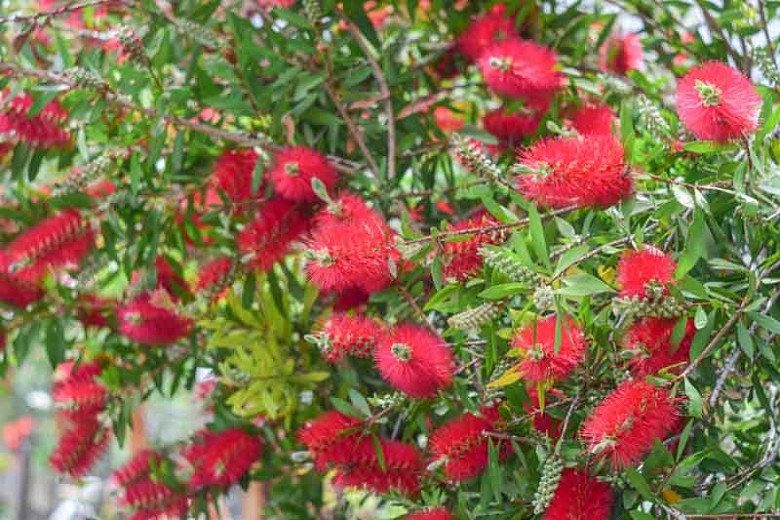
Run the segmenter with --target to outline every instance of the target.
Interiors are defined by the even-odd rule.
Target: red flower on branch
[[[166,518],[181,518],[188,512],[188,500],[186,495],[173,489],[164,483],[150,480],[142,480],[129,486],[125,491],[122,503],[134,510],[134,514],[130,516],[130,520],[156,520]]]
[[[466,240],[456,240],[444,242],[443,247],[443,264],[442,275],[447,280],[460,281],[465,280],[477,274],[483,266],[483,258],[479,251],[483,245],[497,245],[503,243],[510,234],[509,230],[503,229],[489,231],[477,231]],[[448,226],[447,232],[460,231],[497,226],[502,224],[486,212],[481,212],[476,215],[453,225]]]
[[[24,308],[43,297],[43,292],[37,285],[28,280],[20,278],[17,274],[16,270],[12,270],[13,261],[4,251],[0,251],[0,301],[18,308]]]
[[[239,428],[232,428],[219,432],[203,431],[196,435],[194,441],[182,451],[182,455],[187,459],[194,469],[188,485],[192,489],[200,489],[212,486],[229,487],[237,482],[261,456],[263,444],[259,437],[251,435]]]
[[[328,190],[334,186],[338,179],[338,172],[328,161],[326,157],[317,151],[307,147],[297,146],[282,149],[275,155],[273,164],[268,171],[268,177],[278,195],[288,200],[296,202],[312,202],[318,199],[312,187],[312,179],[318,178]]]
[[[585,104],[577,109],[571,116],[571,127],[582,135],[613,135],[613,127],[617,125],[617,121],[610,106],[599,104]]]
[[[519,366],[519,370],[525,379],[532,382],[540,383],[559,380],[567,377],[582,360],[586,349],[586,342],[581,330],[571,319],[567,319],[559,324],[556,314],[538,321],[534,322],[521,329],[516,333],[512,342],[512,347],[522,352],[524,359]],[[559,341],[555,341],[559,330]]]
[[[421,454],[418,449],[411,445],[398,441],[380,439],[376,444],[369,438],[364,438],[354,445],[349,464],[339,467],[333,482],[338,486],[345,488],[361,488],[377,493],[385,493],[391,490],[395,490],[402,494],[409,496],[416,496],[420,489],[420,479],[424,468]],[[380,463],[378,451],[381,451],[384,464]]]
[[[544,515],[542,520],[604,520],[609,518],[614,497],[609,485],[598,481],[589,475],[586,470],[568,468],[563,470],[555,493]]]
[[[676,94],[677,112],[684,125],[699,139],[726,142],[756,131],[762,102],[761,98],[752,82],[741,73],[727,64],[716,62],[708,62],[690,70],[684,77],[679,80]]]
[[[413,324],[403,324],[391,329],[379,342],[373,355],[381,376],[395,388],[414,398],[419,399],[433,397],[437,391],[445,388],[451,384],[454,371],[454,364],[452,352],[445,342],[438,336],[421,326]]]
[[[487,408],[480,416],[470,413],[464,414],[442,425],[431,434],[429,445],[434,460],[444,460],[444,471],[448,480],[456,482],[472,479],[480,475],[487,467],[489,456],[489,443],[488,434],[495,431],[495,424],[498,419],[497,408]]]
[[[154,304],[148,295],[143,295],[123,305],[118,309],[117,316],[119,323],[119,332],[131,340],[144,345],[164,345],[174,343],[189,334],[193,321],[180,315],[172,309]]]
[[[251,255],[251,265],[263,271],[268,271],[273,265],[287,255],[293,242],[301,238],[308,231],[309,225],[308,220],[294,203],[278,199],[274,199],[265,203],[259,210],[254,220],[249,223],[238,235],[236,240],[240,251],[244,255]]]
[[[112,480],[119,486],[126,487],[148,479],[152,473],[152,468],[158,466],[163,461],[162,457],[157,451],[146,449],[137,453],[126,463],[112,474]]]
[[[619,140],[610,135],[593,135],[574,138],[545,139],[538,141],[520,153],[518,159],[520,163],[529,169],[530,173],[521,175],[517,179],[519,191],[526,197],[546,207],[561,208],[575,205],[581,207],[607,207],[618,203],[633,193],[633,183],[625,162],[623,148]]]
[[[647,246],[642,249],[625,251],[617,265],[617,280],[621,288],[619,293],[620,297],[633,297],[646,298],[653,290],[654,286],[658,288],[662,294],[668,293],[668,285],[673,282],[676,264],[671,256],[651,246]]]
[[[478,63],[486,85],[497,94],[511,98],[520,98],[530,96],[548,95],[559,88],[562,83],[562,75],[556,70],[557,64],[557,56],[555,52],[534,42],[513,38],[490,45],[480,56]]]
[[[298,432],[297,436],[299,441],[306,445],[311,454],[316,468],[321,471],[335,464],[348,463],[354,447],[360,437],[358,431],[362,423],[358,419],[345,415],[338,411],[333,410],[321,414],[316,418],[306,423]]]
[[[485,130],[495,137],[503,146],[512,147],[535,134],[541,121],[542,114],[533,111],[529,112],[508,112],[503,109],[499,109],[488,112],[483,116],[482,121]]]
[[[639,354],[630,360],[631,369],[635,376],[642,377],[649,375],[654,375],[664,369],[672,373],[678,373],[682,370],[689,359],[690,348],[696,330],[692,321],[687,319],[685,334],[677,346],[672,343],[672,334],[677,323],[677,319],[646,318],[632,324],[627,333],[623,343],[623,348],[637,350]]]
[[[665,389],[656,387],[642,380],[633,381],[629,380],[623,383],[600,403],[582,426],[581,435],[588,447],[588,451],[600,459],[609,459],[613,469],[618,470],[637,464],[647,452],[651,450],[656,439],[663,439],[676,429],[679,416],[676,401]]]
[[[257,192],[253,194],[252,186],[255,167],[258,157],[252,148],[242,150],[225,150],[215,162],[213,174],[216,187],[225,193],[230,200],[235,203],[242,203],[257,198],[257,193],[263,193],[262,182],[259,186]]]
[[[629,33],[624,35],[613,35],[605,41],[600,50],[599,63],[602,70],[611,72],[618,75],[625,75],[627,72],[641,68],[643,63],[643,50],[641,42],[638,35],[633,33]]]
[[[63,148],[69,145],[71,141],[70,135],[62,127],[63,122],[67,119],[68,113],[57,100],[51,100],[36,116],[28,116],[29,112],[33,105],[33,99],[31,95],[25,93],[8,100],[9,91],[0,91],[0,106],[4,107],[0,113],[0,136],[5,140],[23,143],[27,146],[41,148]]]
[[[110,439],[110,433],[96,418],[83,418],[76,421],[70,422],[61,436],[49,460],[53,468],[61,473],[66,473],[75,478],[83,477],[106,452]]]
[[[477,61],[485,50],[493,44],[518,36],[513,19],[505,14],[506,7],[499,3],[489,12],[474,20],[465,31],[458,36],[455,47],[471,61]]]
[[[455,520],[455,517],[444,508],[435,508],[416,512],[410,514],[405,517],[405,520]]]
[[[370,318],[358,315],[353,316],[343,313],[334,313],[325,323],[320,332],[323,343],[321,349],[325,358],[329,362],[334,363],[348,355],[366,359],[372,355],[377,342],[383,332],[381,327],[377,322]]]

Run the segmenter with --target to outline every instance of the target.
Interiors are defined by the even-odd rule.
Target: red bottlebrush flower
[[[96,362],[82,362],[78,364],[73,361],[65,361],[57,366],[53,375],[54,391],[61,385],[73,381],[89,381],[102,374],[102,367]]]
[[[134,513],[129,520],[156,520],[164,518],[181,518],[188,512],[188,503],[186,495],[172,489],[162,482],[156,482],[146,479],[130,485],[125,491],[122,503],[132,508]]]
[[[520,153],[518,158],[520,163],[533,170],[533,174],[522,175],[517,178],[519,191],[526,197],[545,207],[561,208],[573,205],[581,207],[606,207],[616,204],[633,192],[633,183],[625,162],[623,147],[618,139],[610,135],[598,135],[573,138],[545,139],[538,141]]]
[[[581,435],[588,446],[589,451],[598,457],[610,459],[613,469],[621,469],[638,463],[651,448],[656,439],[662,439],[675,430],[679,415],[675,400],[665,389],[656,387],[642,380],[629,381],[623,383],[595,408],[592,414],[582,426]]]
[[[0,106],[5,107],[0,114],[0,136],[13,142],[21,142],[29,146],[41,148],[64,148],[70,143],[70,135],[59,126],[69,116],[56,99],[48,103],[41,112],[34,116],[28,118],[28,113],[33,104],[33,98],[28,94],[19,95],[10,100],[6,97],[10,94],[6,91],[0,93]]]
[[[0,251],[0,301],[16,307],[23,308],[40,299],[43,295],[43,291],[35,284],[25,279],[20,278],[15,271],[11,272],[11,267],[13,263],[11,259],[4,251]]]
[[[726,64],[717,62],[708,62],[690,70],[678,83],[676,96],[677,112],[684,125],[699,139],[725,142],[756,131],[762,100],[751,81],[735,69]]]
[[[479,272],[483,264],[483,258],[479,250],[484,244],[497,245],[503,243],[509,235],[509,231],[505,229],[475,232],[468,240],[457,240],[443,243],[443,266],[442,275],[446,280],[461,281],[473,276]],[[486,212],[482,212],[477,215],[454,225],[449,226],[447,231],[463,231],[473,229],[500,226],[499,222]]]
[[[433,508],[435,509],[430,509],[413,513],[406,516],[404,520],[455,520],[455,517],[444,508]]]
[[[660,286],[663,293],[668,293],[667,285],[673,282],[676,264],[671,256],[654,247],[647,246],[640,250],[629,250],[622,255],[617,267],[617,280],[621,288],[619,293],[620,297],[635,297],[644,298],[650,294],[655,286]]]
[[[628,331],[623,344],[624,348],[638,350],[639,354],[630,361],[632,373],[638,377],[656,374],[666,368],[673,373],[679,373],[688,361],[691,344],[696,331],[692,320],[687,321],[685,334],[679,344],[675,346],[672,342],[672,335],[677,319],[645,318],[632,324]]]
[[[465,125],[465,121],[461,115],[456,113],[450,109],[446,107],[439,106],[434,109],[433,114],[434,121],[439,129],[443,132],[446,133],[456,132],[462,130]]]
[[[625,75],[628,71],[638,69],[642,67],[643,59],[643,48],[638,34],[629,33],[624,35],[614,35],[607,39],[600,49],[600,69],[619,75]]]
[[[610,106],[599,104],[586,104],[577,109],[571,116],[571,125],[580,135],[613,135],[613,125],[618,124]]]
[[[485,50],[493,44],[518,36],[514,26],[514,20],[504,14],[505,6],[499,5],[488,13],[473,21],[465,31],[459,35],[455,47],[463,54],[472,61],[477,61]]]
[[[109,431],[102,426],[96,418],[80,420],[70,423],[65,431],[61,436],[57,445],[50,458],[50,463],[54,469],[61,473],[66,473],[75,478],[83,477],[106,451],[110,440]]]
[[[329,226],[364,222],[368,221],[383,229],[389,230],[383,219],[377,212],[370,208],[360,196],[350,193],[342,193],[339,197],[315,214],[313,221],[315,229],[320,229]]]
[[[495,430],[496,413],[489,413],[481,417],[469,412],[442,425],[431,434],[429,448],[435,460],[445,460],[444,471],[448,480],[457,482],[471,479],[481,474],[487,466],[489,457],[489,443],[487,434]]]
[[[409,496],[415,496],[419,493],[420,485],[420,478],[424,468],[421,455],[418,449],[411,445],[402,442],[382,439],[378,443],[383,455],[385,465],[384,470],[380,463],[374,443],[371,438],[365,438],[354,445],[350,455],[350,463],[338,468],[338,472],[334,479],[334,483],[340,487],[354,487],[366,489],[378,493],[385,493],[391,490],[395,490],[402,494]]]
[[[438,336],[421,326],[413,324],[403,324],[392,329],[381,338],[374,353],[376,364],[383,378],[395,388],[414,398],[424,398],[433,397],[437,391],[447,387],[451,383],[454,371],[453,355],[446,343]]]
[[[83,418],[93,418],[105,408],[109,397],[107,388],[95,380],[76,377],[71,377],[59,384],[53,389],[52,396],[58,412],[67,417],[79,420]]]
[[[79,300],[77,308],[77,317],[85,327],[92,327],[99,328],[108,327],[109,323],[108,316],[113,305],[113,303],[109,301],[92,294],[84,294]]]
[[[227,287],[230,281],[234,268],[234,263],[232,259],[227,257],[216,258],[208,262],[201,266],[196,287],[196,291],[202,291],[215,290],[217,294]]]
[[[333,410],[324,413],[304,425],[298,432],[297,436],[299,441],[306,445],[312,456],[316,468],[323,472],[330,465],[345,461],[352,452],[352,448],[358,440],[358,430],[362,423],[357,419]]]
[[[317,197],[312,187],[312,178],[318,178],[328,190],[333,187],[338,179],[337,170],[328,162],[327,158],[317,151],[308,147],[299,146],[281,149],[274,157],[274,164],[268,169],[268,177],[278,195],[288,200],[296,202],[307,202],[316,201]]]
[[[165,290],[173,301],[179,301],[182,296],[186,298],[191,297],[188,286],[183,278],[173,268],[168,260],[163,256],[159,256],[155,259],[156,281],[156,288]]]
[[[259,7],[269,9],[275,7],[287,8],[293,6],[297,0],[255,0],[255,1]]]
[[[542,520],[604,520],[609,518],[613,500],[613,494],[609,485],[596,480],[589,475],[586,470],[572,469],[564,469],[561,474],[557,489],[544,515]]]
[[[245,202],[257,197],[252,192],[252,183],[255,166],[258,158],[256,153],[251,149],[243,150],[227,150],[222,153],[215,163],[214,170],[215,184],[217,188],[223,191],[232,202]],[[262,186],[260,186],[257,193],[262,193]]]
[[[254,267],[266,272],[289,252],[290,245],[308,230],[308,221],[296,206],[292,202],[276,199],[269,201],[262,206],[254,220],[248,224],[237,236],[237,244],[242,254],[246,255],[253,254],[252,263]]]
[[[327,362],[335,363],[346,356],[350,355],[361,358],[367,358],[371,356],[382,331],[380,325],[372,319],[364,316],[353,316],[343,313],[335,313],[326,321],[319,334],[322,342],[320,347]]]
[[[47,218],[23,232],[8,245],[6,252],[11,263],[10,268],[20,278],[28,280],[32,283],[37,283],[49,268],[77,265],[90,250],[94,241],[94,235],[88,223],[77,210],[66,210],[58,214]]]
[[[250,435],[240,428],[233,428],[216,433],[207,431],[201,433],[191,446],[184,449],[182,454],[194,466],[194,472],[190,479],[189,486],[192,490],[212,486],[229,487],[238,481],[260,457],[262,449],[262,442],[259,437]]]
[[[322,290],[339,292],[357,287],[370,294],[386,287],[392,280],[391,263],[400,259],[394,245],[392,231],[381,218],[372,218],[361,221],[348,221],[341,225],[318,226],[313,232],[308,247],[309,260],[305,268],[310,280]]]
[[[119,332],[131,340],[144,345],[163,345],[173,343],[189,334],[192,324],[190,319],[179,315],[171,309],[153,304],[148,296],[141,296],[122,306],[118,311]]]
[[[529,137],[533,136],[536,132],[541,120],[541,115],[534,113],[509,113],[501,109],[489,112],[484,115],[482,120],[485,130],[494,136],[501,143],[506,146],[512,147]]]
[[[556,69],[557,63],[557,56],[555,52],[534,42],[515,38],[493,44],[484,51],[478,61],[484,80],[488,87],[498,94],[512,98],[545,95],[557,89],[562,84],[562,77]]]
[[[118,486],[127,487],[138,482],[148,479],[151,474],[153,466],[157,466],[162,460],[162,456],[154,450],[145,449],[139,452],[132,457],[128,462],[118,469],[112,475],[112,479]]]
[[[586,342],[580,329],[571,319],[566,319],[560,326],[560,343],[556,351],[556,329],[559,323],[556,314],[530,324],[517,332],[512,342],[513,347],[523,352],[524,358],[518,369],[526,380],[537,383],[562,379],[568,376],[575,367],[582,361],[586,347]]]

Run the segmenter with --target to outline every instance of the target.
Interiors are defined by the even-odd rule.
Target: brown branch
[[[713,36],[717,35],[723,42],[727,52],[737,66],[741,68],[745,74],[749,76],[750,70],[744,70],[745,64],[741,57],[734,48],[721,26],[720,26],[712,15],[707,7],[702,0],[694,0],[704,16],[705,21]]]
[[[328,80],[323,83],[326,92],[335,106],[340,115],[347,127],[348,131],[368,163],[369,168],[375,177],[379,177],[379,168],[377,163],[366,143],[360,130],[352,119],[347,110],[340,97]]]
[[[396,138],[395,119],[391,95],[388,83],[382,69],[374,57],[363,35],[355,25],[340,12],[341,19],[345,22],[348,30],[352,35],[365,56],[372,70],[374,76],[379,86],[387,119],[387,177],[391,178],[395,177],[396,149]]]
[[[768,28],[768,22],[766,16],[765,10],[766,10],[765,0],[758,0],[758,9],[762,26],[762,30],[766,39],[771,58],[775,66],[778,67],[778,63],[775,54],[775,47]]]
[[[741,316],[745,309],[749,303],[747,293],[743,298],[739,306],[728,320],[696,358],[688,364],[684,371],[677,376],[672,382],[677,382],[683,379],[695,369],[712,351],[735,324]]]
[[[396,283],[396,288],[411,307],[415,314],[432,333],[438,335],[438,332],[428,320],[423,311],[409,291],[402,285]]]

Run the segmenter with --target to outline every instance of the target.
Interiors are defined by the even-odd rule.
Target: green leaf
[[[350,400],[357,410],[358,410],[366,417],[371,417],[371,412],[370,407],[365,397],[360,393],[354,389],[349,389],[348,393]]]
[[[689,416],[697,418],[701,418],[703,413],[703,403],[702,398],[699,392],[690,382],[687,377],[684,380],[684,388],[687,399],[687,407]]]
[[[682,255],[679,260],[675,275],[676,278],[681,278],[693,268],[700,258],[704,257],[706,250],[706,241],[707,229],[703,212],[697,208],[694,212],[694,216],[693,221],[687,233],[685,247]]]
[[[752,359],[754,355],[754,345],[750,334],[748,330],[740,320],[737,324],[737,336],[740,347],[748,359]]]
[[[702,306],[698,306],[695,313],[694,320],[695,329],[700,330],[706,326],[708,322],[708,317]]]
[[[65,354],[67,346],[64,335],[64,331],[60,319],[56,318],[51,320],[46,335],[46,350],[48,358],[52,367],[58,366],[65,358]]]
[[[628,468],[624,471],[629,482],[632,486],[641,496],[647,500],[654,501],[654,496],[649,485],[643,476],[634,468]]]
[[[544,263],[547,268],[551,267],[541,218],[538,212],[534,206],[530,205],[528,209],[529,228],[532,246],[538,258]]]
[[[780,321],[769,316],[754,311],[752,312],[748,312],[747,314],[750,319],[761,327],[771,332],[780,333]]]
[[[490,287],[479,293],[479,297],[491,300],[500,300],[512,295],[524,292],[528,290],[528,286],[527,284],[516,282],[501,284]]]
[[[580,297],[593,295],[608,292],[613,292],[612,288],[601,280],[589,274],[582,273],[560,279],[564,286],[556,291],[557,293],[566,296]]]
[[[363,413],[348,402],[343,399],[336,397],[332,397],[331,401],[335,409],[346,415],[354,417],[361,419],[366,419]]]

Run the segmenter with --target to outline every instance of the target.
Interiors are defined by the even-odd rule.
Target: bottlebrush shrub
[[[90,474],[108,449],[136,434],[127,423],[144,399],[196,396],[199,429],[177,444],[150,446],[115,468],[112,498],[122,517],[141,519],[212,515],[223,496],[243,486],[272,518],[377,517],[396,518],[645,520],[780,514],[777,449],[780,246],[780,79],[775,2],[620,2],[621,8],[592,2],[294,1],[29,2],[9,0],[0,16],[0,332],[0,369],[10,381],[22,364],[48,358],[55,373],[51,391],[57,434],[50,465],[73,483]]]

